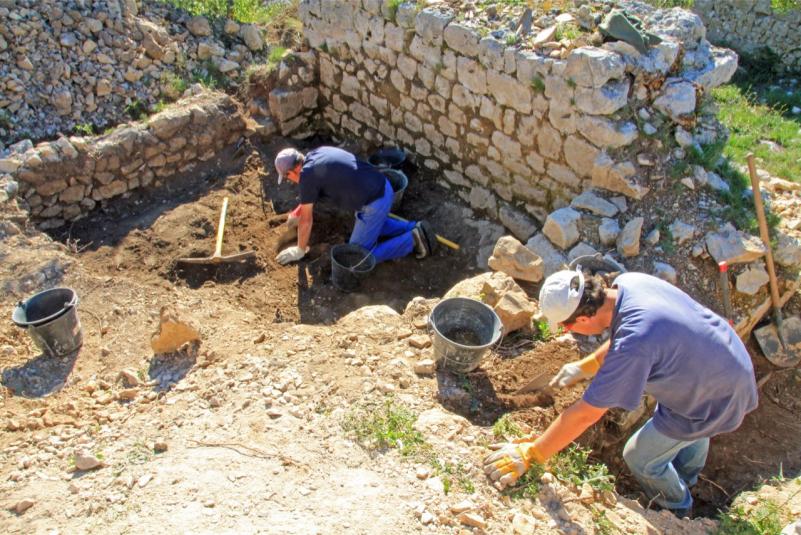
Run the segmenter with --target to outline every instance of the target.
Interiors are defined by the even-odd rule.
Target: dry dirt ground
[[[511,520],[530,520],[533,533],[600,533],[595,520],[602,511],[616,529],[633,533],[701,533],[711,526],[708,520],[678,521],[668,513],[645,510],[636,500],[635,488],[619,461],[620,448],[638,416],[614,412],[582,439],[619,475],[619,490],[630,497],[590,506],[578,502],[576,491],[557,482],[543,485],[539,501],[508,499],[487,484],[480,463],[493,439],[490,425],[505,412],[530,431],[539,431],[581,394],[580,386],[551,396],[512,394],[526,379],[541,371],[556,372],[562,364],[592,349],[592,341],[562,338],[543,343],[524,336],[511,336],[474,372],[463,377],[440,371],[433,378],[414,375],[413,364],[431,353],[410,343],[425,332],[423,319],[435,301],[457,282],[482,271],[477,258],[493,246],[503,230],[481,219],[409,167],[411,181],[400,214],[411,219],[428,218],[441,233],[462,246],[459,252],[443,249],[423,261],[407,258],[378,266],[358,292],[344,294],[331,286],[328,247],[347,240],[352,216],[324,209],[315,215],[312,252],[300,265],[281,267],[273,259],[283,228],[273,217],[294,207],[294,185],[276,185],[270,163],[280,145],[245,146],[224,154],[198,175],[175,181],[170,192],[130,197],[53,236],[65,246],[45,245],[21,257],[9,254],[0,267],[6,314],[37,285],[24,283],[31,271],[47,268],[57,283],[77,290],[85,343],[78,354],[61,359],[43,358],[24,332],[7,322],[0,324],[2,383],[0,453],[0,522],[9,533],[158,533],[171,530],[200,533],[354,533],[459,532],[465,529],[450,508],[467,498],[487,523],[486,533],[509,533]],[[800,469],[798,371],[775,371],[763,387],[761,404],[737,433],[715,439],[708,468],[698,489],[699,503],[710,511],[782,468],[787,476]],[[382,402],[388,395],[421,415],[417,424],[441,461],[462,467],[474,490],[458,485],[445,494],[442,478],[422,463],[402,458],[395,450],[379,453],[364,451],[341,426],[354,408]],[[200,349],[154,356],[149,343],[163,305],[176,307],[184,320],[200,328]],[[225,195],[230,199],[223,254],[253,249],[257,258],[242,264],[197,268],[175,264],[175,258],[212,254],[219,208]],[[81,449],[102,457],[105,467],[75,472],[71,459]],[[118,380],[121,369],[134,370],[141,384],[129,389]],[[758,378],[772,369],[754,350]],[[35,503],[23,513],[8,510],[27,498]]]

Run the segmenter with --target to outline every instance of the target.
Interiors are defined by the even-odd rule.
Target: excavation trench
[[[453,200],[454,196],[409,164],[404,170],[411,179],[398,214],[413,220],[426,219],[441,233],[462,246],[459,252],[441,248],[435,255],[421,261],[410,257],[378,265],[356,293],[342,293],[331,284],[330,247],[347,241],[353,216],[324,206],[315,209],[311,252],[299,265],[279,266],[274,254],[289,242],[282,240],[286,228],[279,216],[295,207],[296,191],[294,184],[276,184],[271,161],[288,142],[277,141],[269,145],[245,145],[244,150],[229,150],[188,177],[177,177],[168,189],[133,194],[96,211],[93,215],[53,235],[80,252],[80,263],[90,272],[131,278],[164,297],[175,284],[192,288],[200,300],[218,300],[256,312],[265,324],[284,322],[329,325],[350,312],[367,305],[388,305],[401,313],[413,297],[440,297],[454,284],[480,272],[475,263],[481,237],[469,223],[469,210]],[[580,398],[583,386],[558,391],[554,396],[542,393],[514,395],[520,386],[541,372],[556,373],[563,364],[581,356],[575,343],[556,340],[534,341],[530,334],[508,336],[471,374],[457,375],[441,370],[436,378],[440,403],[480,425],[491,425],[504,413],[533,433],[542,432],[561,411]],[[801,388],[801,373],[790,371],[775,374],[764,386],[760,407],[748,417],[739,432],[715,438],[702,479],[694,490],[697,514],[713,515],[739,492],[752,487],[782,469],[787,477],[801,469],[801,413],[797,395]],[[594,450],[594,459],[605,462],[617,477],[618,491],[634,497],[639,489],[622,463],[621,452],[625,441],[652,412],[645,405],[639,414],[613,410],[578,440]],[[230,198],[222,254],[255,251],[255,257],[244,262],[209,265],[180,265],[177,258],[210,256],[213,251],[220,208],[225,197]],[[752,347],[758,377],[770,370],[769,363]],[[311,148],[328,140],[315,138],[299,148]],[[533,297],[537,287],[525,287]]]

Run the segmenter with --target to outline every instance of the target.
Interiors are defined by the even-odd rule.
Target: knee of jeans
[[[622,456],[629,469],[635,472],[642,472],[644,467],[642,461],[636,453],[636,449],[633,444],[633,440],[629,440],[624,447]]]

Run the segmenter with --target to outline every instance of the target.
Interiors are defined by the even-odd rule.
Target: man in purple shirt
[[[505,447],[485,459],[485,472],[502,487],[512,484],[535,462],[541,463],[567,446],[612,407],[635,410],[644,392],[650,394],[658,403],[653,417],[628,440],[623,451],[624,460],[649,497],[656,503],[682,517],[689,513],[692,503],[690,491],[706,461],[710,437],[735,430],[748,412],[757,407],[758,398],[753,369],[748,352],[729,323],[667,282],[642,273],[627,273],[616,277],[613,288],[605,288],[599,277],[586,277],[579,271],[560,271],[547,278],[540,291],[540,307],[553,329],[558,327],[584,335],[597,335],[610,328],[610,339],[588,357],[565,365],[550,383],[555,387],[564,387],[594,377],[581,399],[562,413],[540,437],[528,437]]]
[[[377,263],[406,256],[414,252],[419,259],[432,254],[437,243],[433,230],[428,222],[399,221],[389,217],[394,193],[388,179],[373,166],[356,158],[353,154],[338,148],[323,146],[310,151],[305,155],[295,149],[290,148],[280,151],[275,160],[279,183],[285,178],[299,185],[300,195],[300,204],[290,215],[290,223],[298,225],[298,244],[281,251],[275,259],[283,265],[300,260],[310,250],[308,245],[313,222],[313,206],[319,201],[328,200],[338,207],[355,212],[355,224],[349,242],[359,245],[372,252]]]

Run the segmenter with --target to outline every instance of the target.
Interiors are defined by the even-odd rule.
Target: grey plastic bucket
[[[444,299],[434,307],[429,317],[429,326],[433,334],[433,352],[435,361],[442,361],[446,368],[458,373],[468,373],[479,366],[484,355],[502,338],[502,322],[492,308],[477,300],[461,297]]]
[[[372,165],[381,169],[385,169],[389,168],[398,169],[405,162],[406,154],[403,149],[396,147],[384,147],[377,151],[368,158],[368,162]]]
[[[51,357],[58,357],[71,353],[79,348],[82,344],[82,333],[80,321],[76,311],[79,300],[77,295],[71,288],[54,288],[36,294],[24,302],[20,302],[12,313],[12,321],[18,326],[26,329],[29,335],[42,352]]]
[[[352,292],[358,289],[362,280],[373,270],[376,264],[376,260],[372,253],[366,249],[356,244],[339,244],[331,248],[332,280],[333,285],[338,289],[345,292]]]
[[[392,209],[395,210],[399,207],[402,201],[403,195],[408,186],[408,177],[402,172],[396,169],[383,169],[382,172],[387,178],[393,190],[393,196]]]

